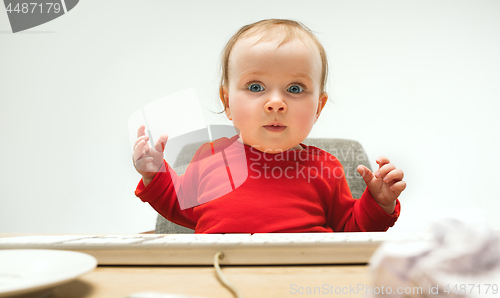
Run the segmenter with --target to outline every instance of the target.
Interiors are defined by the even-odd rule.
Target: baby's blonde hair
[[[237,41],[241,39],[260,34],[263,36],[255,43],[280,38],[278,47],[285,43],[299,38],[303,43],[309,46],[313,45],[317,47],[321,60],[322,66],[320,91],[324,93],[328,74],[328,64],[326,52],[321,44],[312,31],[307,27],[301,23],[296,21],[284,19],[266,19],[244,26],[235,34],[229,40],[223,50],[221,58],[221,81],[219,91],[221,99],[223,98],[222,87],[229,85],[228,73],[229,59],[232,50]],[[224,110],[226,110],[226,104],[224,101]]]

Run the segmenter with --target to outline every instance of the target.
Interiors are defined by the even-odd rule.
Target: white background
[[[5,9],[0,12],[0,232],[135,233],[154,229],[156,213],[133,194],[140,177],[132,165],[127,123],[129,116],[147,103],[177,91],[195,87],[204,107],[204,115],[208,123],[230,123],[225,117],[209,112],[220,110],[217,97],[219,55],[227,40],[243,25],[266,18],[288,18],[301,21],[317,33],[329,56],[331,74],[328,86],[330,100],[310,136],[356,139],[365,147],[373,166],[378,156],[385,155],[404,171],[408,186],[401,197],[402,213],[393,230],[421,230],[435,217],[446,212],[485,216],[493,227],[500,230],[500,198],[497,192],[500,112],[500,1],[494,1],[209,1],[108,1],[86,0],[58,19],[23,32],[12,34]]]

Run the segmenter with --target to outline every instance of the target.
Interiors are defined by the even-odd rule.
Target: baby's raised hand
[[[156,143],[152,149],[148,143],[149,137],[145,133],[145,127],[143,124],[138,130],[137,139],[134,145],[134,150],[132,155],[134,166],[139,173],[143,176],[143,180],[146,184],[153,179],[156,174],[159,170],[163,162],[163,153],[168,137],[167,135],[161,135],[158,139]]]
[[[396,200],[404,189],[406,188],[406,182],[402,181],[404,174],[402,170],[397,168],[390,162],[388,158],[381,156],[376,161],[380,168],[374,174],[366,167],[362,165],[358,166],[357,170],[364,180],[371,194],[381,207],[390,214],[392,214],[396,204]]]

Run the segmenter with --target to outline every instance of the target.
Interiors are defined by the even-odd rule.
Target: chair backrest
[[[337,158],[343,166],[347,182],[354,198],[360,198],[366,187],[365,182],[356,170],[359,165],[364,165],[372,170],[371,166],[365,151],[359,142],[353,140],[341,139],[315,138],[304,139],[304,144],[320,148],[328,152]],[[176,172],[180,175],[184,173],[189,163],[197,150],[204,142],[190,144],[184,146],[173,167]],[[169,221],[159,214],[156,223],[155,233],[160,234],[194,233],[194,230],[178,225]]]

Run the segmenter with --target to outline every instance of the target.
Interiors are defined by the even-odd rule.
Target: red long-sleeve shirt
[[[328,232],[385,231],[394,224],[400,214],[400,204],[398,200],[393,214],[389,214],[380,207],[367,189],[359,199],[353,199],[339,160],[327,152],[318,148],[301,144],[304,150],[290,150],[276,154],[264,153],[237,141],[238,135],[230,139],[224,138],[205,144],[198,149],[184,175],[178,177],[165,161],[150,184],[145,187],[141,179],[135,192],[142,201],[147,202],[164,217],[173,222],[192,229],[197,233],[215,233]]]

